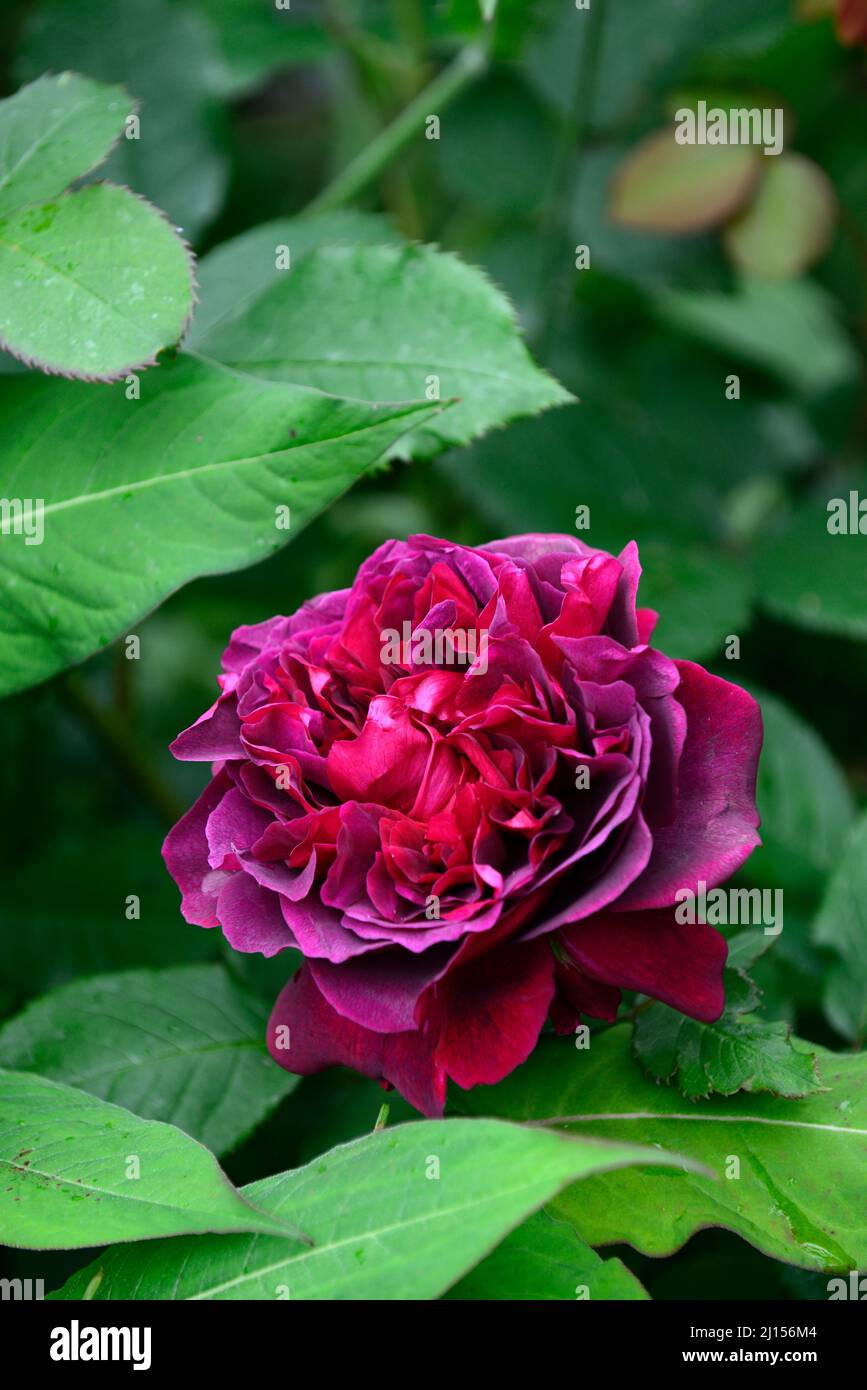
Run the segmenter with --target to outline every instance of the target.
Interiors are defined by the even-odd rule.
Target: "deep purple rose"
[[[672,661],[649,645],[656,614],[635,607],[640,568],[634,542],[617,558],[565,535],[524,535],[472,549],[427,536],[385,543],[363,564],[351,589],[317,597],[294,614],[236,630],[224,656],[219,700],[171,746],[176,758],[215,763],[209,787],[165,840],[165,861],[181,890],[186,920],[221,930],[235,950],[271,955],[295,946],[305,961],[275,1002],[268,1043],[278,1063],[302,1075],[339,1063],[392,1084],[424,1114],[442,1113],[448,1077],[462,1087],[496,1082],[529,1056],[547,1017],[561,1033],[575,1029],[581,1015],[613,1019],[623,988],[648,994],[699,1020],[713,1021],[723,1009],[724,939],[708,926],[677,924],[675,893],[721,883],[758,844],[755,781],[762,729],[758,708],[748,693],[687,661]]]

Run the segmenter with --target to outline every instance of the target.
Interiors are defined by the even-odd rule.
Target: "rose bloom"
[[[272,1054],[286,1069],[305,1075],[339,1063],[392,1085],[426,1115],[443,1112],[448,1077],[463,1088],[496,1082],[527,1058],[548,1018],[559,1033],[574,1031],[582,1015],[613,1020],[623,989],[640,991],[704,1022],[722,1012],[725,940],[708,925],[680,925],[673,912],[678,890],[717,885],[741,865],[758,841],[754,786],[762,732],[758,706],[746,692],[687,661],[672,661],[649,644],[657,614],[635,607],[641,567],[634,542],[616,558],[566,535],[523,535],[473,549],[424,535],[383,544],[361,567],[351,589],[320,595],[293,614],[235,630],[224,657],[217,702],[171,745],[176,758],[214,763],[212,781],[165,841],[164,858],[182,893],[186,920],[220,929],[234,949],[268,956],[295,947],[305,959],[276,1002],[267,1033]],[[423,638],[449,632],[467,634],[465,652]]]

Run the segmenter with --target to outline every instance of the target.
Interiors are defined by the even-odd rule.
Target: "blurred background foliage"
[[[866,497],[864,364],[867,330],[867,8],[843,0],[591,0],[602,21],[590,28],[569,0],[500,0],[495,25],[485,25],[476,0],[294,0],[285,13],[264,0],[5,0],[0,20],[2,94],[47,70],[71,69],[126,86],[140,101],[149,139],[122,142],[107,171],[163,207],[200,254],[267,219],[298,213],[467,44],[484,48],[485,68],[440,115],[440,139],[414,138],[354,204],[387,216],[396,236],[439,244],[483,268],[513,299],[533,351],[581,400],[428,463],[390,465],[356,488],[273,559],[245,572],[189,585],[140,626],[141,660],[126,661],[122,643],[70,674],[6,703],[0,785],[7,816],[0,939],[0,1011],[5,1017],[48,988],[89,972],[220,958],[218,937],[185,925],[158,851],[167,823],[200,790],[201,768],[172,762],[166,744],[213,699],[220,652],[233,626],[294,608],[310,594],[348,584],[363,557],[385,538],[424,530],[473,544],[522,530],[574,531],[577,506],[590,506],[589,542],[616,550],[634,536],[644,559],[643,602],[660,610],[658,643],[760,693],[768,730],[759,786],[766,841],[740,876],[745,883],[785,888],[786,928],[757,968],[768,1016],[790,1020],[805,1037],[837,1047],[861,1045],[867,1020],[867,871],[863,831],[845,848],[867,790],[867,537],[827,535],[827,499],[858,489]],[[758,204],[773,158],[728,189],[726,169],[704,171],[706,198],[690,209],[689,186],[663,192],[680,232],[635,225],[635,203],[659,201],[665,175],[641,151],[677,108],[699,101],[785,109],[787,145],[804,163]],[[349,1075],[337,1084],[306,1080],[226,1167],[239,1182],[289,1165],[373,1124],[381,1092]],[[824,1297],[824,1282],[772,1265],[733,1237],[708,1231],[664,1264],[621,1252],[655,1296],[694,1296],[696,1265],[720,1274],[703,1296]],[[285,956],[268,963],[232,956],[229,968],[269,1000],[290,971]],[[626,180],[633,225],[613,220],[614,190]],[[125,919],[127,895],[141,897],[141,920]],[[727,399],[726,378],[740,377],[740,399]],[[740,660],[725,659],[730,636],[740,637]],[[575,269],[578,247],[589,247],[589,267]]]

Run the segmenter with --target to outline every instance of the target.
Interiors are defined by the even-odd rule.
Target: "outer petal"
[[[479,1084],[495,1084],[525,1060],[534,1048],[552,1002],[554,958],[547,941],[541,940],[521,945],[507,946],[465,967],[450,972],[436,990],[436,1001],[432,1008],[438,1016],[436,1061],[465,1090]]]
[[[559,939],[574,964],[587,976],[602,983],[647,994],[700,1021],[713,1022],[721,1015],[725,1002],[722,975],[728,950],[726,940],[707,924],[684,925],[676,923],[673,908],[665,911],[605,915],[562,929]]]
[[[261,835],[271,820],[270,815],[252,802],[237,788],[230,789],[209,817],[206,828],[206,834],[209,850],[209,861],[212,867],[218,868],[223,865],[225,857],[248,849]]]
[[[508,556],[521,559],[533,565],[549,554],[568,556],[574,554],[586,556],[594,553],[594,549],[575,537],[564,533],[525,533],[489,542],[477,548],[483,553]]]
[[[762,738],[762,722],[758,704],[746,691],[712,675],[691,662],[678,661],[682,681],[675,696],[686,712],[687,732],[679,767],[677,815],[672,823],[654,831],[654,847],[647,868],[615,904],[618,910],[657,908],[671,905],[679,888],[695,891],[700,880],[713,887],[732,875],[760,841],[757,832],[759,820],[755,802],[756,773]]]
[[[224,935],[233,949],[246,953],[260,953],[267,958],[297,944],[280,910],[280,900],[276,894],[263,888],[247,873],[242,870],[230,874],[219,895],[217,910]]]
[[[618,557],[622,570],[621,580],[618,586],[618,592],[609,614],[608,623],[611,634],[618,640],[628,646],[637,645],[639,638],[639,629],[636,611],[636,598],[642,571],[639,559],[638,547],[635,541],[630,541]]]
[[[225,881],[225,875],[213,871],[208,860],[207,821],[233,784],[225,772],[221,771],[208,785],[195,803],[167,835],[162,850],[164,862],[182,893],[181,911],[186,921],[205,927],[219,926],[216,908],[218,886]]]
[[[308,967],[304,966],[284,988],[277,1000],[268,1025],[267,1035],[269,1050],[277,1062],[291,1072],[302,1075],[314,1074],[333,1065],[345,1065],[371,1078],[385,1081],[396,1087],[409,1102],[426,1115],[440,1115],[445,1107],[446,1075],[434,1059],[431,1038],[419,1031],[382,1035],[362,1027],[339,1014],[319,991]]]
[[[568,879],[560,886],[548,905],[540,911],[537,919],[524,934],[525,938],[541,936],[567,924],[590,918],[621,900],[618,896],[622,885],[631,882],[646,864],[652,849],[652,836],[640,814],[621,838],[618,851],[597,877],[581,890],[570,889]]]
[[[223,656],[223,667],[225,671],[239,674],[267,648],[279,648],[291,637],[303,632],[320,630],[340,618],[344,611],[349,590],[324,593],[305,603],[290,617],[276,616],[256,624],[239,626],[233,633]]]
[[[347,1018],[378,1033],[398,1033],[415,1027],[418,1001],[422,995],[448,968],[455,949],[449,944],[437,945],[419,956],[395,947],[370,952],[339,964],[320,959],[310,960],[310,966],[318,987],[335,1009]]]
[[[178,735],[170,746],[170,750],[176,759],[194,761],[218,761],[241,758],[244,752],[240,742],[240,722],[237,712],[237,701],[234,689],[225,691],[210,708],[191,726]]]

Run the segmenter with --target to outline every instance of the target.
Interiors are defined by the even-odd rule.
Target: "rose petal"
[[[434,1012],[438,1022],[437,1063],[465,1090],[479,1084],[495,1084],[525,1060],[534,1048],[554,995],[553,971],[554,959],[547,940],[505,947],[482,959],[450,972],[435,990]]]
[[[711,1023],[721,1015],[725,1002],[722,976],[728,949],[725,939],[707,924],[684,925],[675,922],[674,909],[654,912],[635,912],[605,915],[564,928],[558,937],[574,964],[592,979],[602,983],[647,994],[696,1019]]]
[[[582,1014],[612,1022],[616,1017],[622,995],[618,988],[592,979],[585,975],[570,962],[558,960],[555,967],[556,994],[551,1009],[551,1018],[556,1031],[561,1035],[574,1032],[579,1023]]]
[[[162,852],[168,870],[182,892],[181,912],[187,922],[206,927],[219,926],[216,910],[216,885],[222,880],[212,875],[212,867],[209,863],[206,830],[208,819],[233,784],[225,772],[221,771],[208,785],[191,808],[171,830],[164,841]]]
[[[691,662],[678,661],[682,681],[675,696],[686,712],[687,731],[679,766],[677,815],[670,824],[655,830],[653,851],[644,873],[619,899],[616,907],[631,910],[671,905],[679,888],[697,892],[699,880],[714,887],[736,871],[760,841],[757,831],[759,819],[755,801],[756,774],[762,737],[762,722],[758,704],[746,691],[711,674]]]
[[[235,692],[229,689],[191,726],[182,732],[170,745],[170,751],[177,760],[216,762],[244,757],[240,739],[240,721],[237,714]]]
[[[209,848],[209,864],[215,868],[221,867],[226,856],[249,848],[259,837],[271,822],[271,818],[267,812],[253,803],[234,786],[225,794],[207,820],[206,835]]]
[[[408,1102],[424,1114],[432,1117],[443,1113],[446,1088],[446,1075],[434,1058],[431,1040],[419,1031],[382,1035],[358,1025],[337,1012],[319,990],[309,968],[305,965],[284,988],[277,1000],[269,1021],[267,1033],[269,1051],[274,1059],[287,1070],[300,1075],[315,1074],[333,1065],[345,1065],[365,1076],[385,1081],[396,1087]]]
[[[384,696],[371,701],[363,729],[356,739],[339,741],[333,744],[327,759],[328,776],[335,795],[342,801],[373,802],[406,812],[411,809],[426,769],[431,749],[431,735],[415,726],[404,709],[394,697]]]
[[[217,909],[224,935],[234,949],[246,953],[260,953],[267,958],[297,944],[280,911],[280,898],[262,887],[247,872],[239,871],[232,874],[219,893]]]
[[[423,992],[444,973],[453,954],[453,947],[447,945],[434,947],[420,956],[395,948],[374,951],[338,965],[321,959],[311,960],[310,966],[318,987],[332,1005],[346,1018],[379,1033],[395,1033],[416,1027],[416,1007]]]

